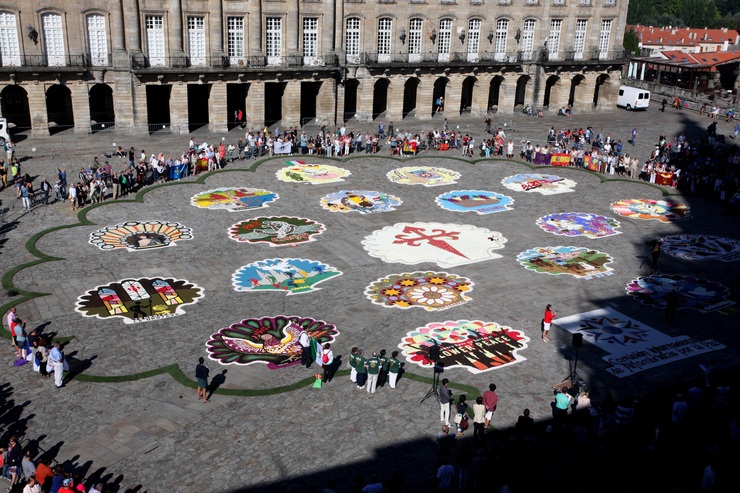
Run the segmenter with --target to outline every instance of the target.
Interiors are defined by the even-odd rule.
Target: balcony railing
[[[131,58],[131,69],[136,70],[179,69],[197,69],[201,68],[208,69],[238,69],[287,68],[292,69],[334,67],[338,65],[336,55],[306,57],[298,55],[284,56],[264,56],[258,55],[239,57],[215,56],[196,59],[192,59],[187,56],[167,57],[159,57],[135,56]]]
[[[546,50],[542,50],[539,55],[539,62],[548,65],[567,63],[574,63],[578,64],[583,63],[588,64],[607,63],[605,62],[623,63],[629,60],[630,56],[628,51],[623,49],[616,49],[607,51],[591,50],[585,50],[581,52],[572,51],[563,51],[556,53],[551,53]]]
[[[51,56],[44,54],[39,55],[24,55],[6,56],[0,55],[0,66],[5,67],[69,67],[76,68],[83,67],[87,68],[92,66],[90,58],[86,55],[65,55]],[[110,57],[108,57],[107,64],[110,65]],[[103,61],[96,59],[96,62]]]
[[[502,53],[485,52],[473,53],[462,52],[444,53],[429,52],[416,54],[402,53],[385,54],[371,53],[363,53],[356,55],[346,55],[346,61],[347,65],[423,65],[444,63],[463,64],[473,63],[477,64],[482,63],[501,65],[519,64],[523,62],[539,60],[539,53],[535,51],[531,52],[513,51]]]

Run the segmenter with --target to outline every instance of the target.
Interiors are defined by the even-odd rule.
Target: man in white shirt
[[[306,366],[306,368],[310,368],[312,363],[311,350],[311,343],[310,338],[306,331],[302,331],[299,337],[299,343],[301,346],[302,351],[301,358],[301,364]]]
[[[53,369],[54,373],[55,386],[58,388],[63,388],[63,367],[64,355],[61,349],[59,341],[56,341],[49,355],[49,361]]]

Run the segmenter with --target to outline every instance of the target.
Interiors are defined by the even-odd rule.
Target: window
[[[383,18],[378,20],[378,36],[377,40],[378,54],[378,61],[390,61],[392,26],[392,20],[388,18]]]
[[[308,65],[313,65],[318,63],[317,54],[318,56],[318,18],[313,17],[308,19],[308,17],[303,19],[303,51],[304,63]]]
[[[109,63],[108,56],[107,35],[105,21],[105,16],[98,14],[91,14],[86,16],[90,61],[93,66],[107,66]]]
[[[418,18],[414,18],[409,21],[408,45],[409,61],[419,61],[420,59],[422,36],[422,19]]]
[[[163,66],[165,63],[165,44],[163,16],[146,16],[145,20],[146,30],[147,52],[149,59],[150,66]]]
[[[0,12],[0,61],[3,66],[16,65],[21,65],[16,15],[10,12]]]
[[[227,17],[227,35],[228,55],[232,64],[237,64],[244,59],[244,17]]]
[[[190,61],[191,65],[196,66],[202,66],[206,64],[206,50],[205,27],[204,17],[200,16],[190,16],[188,19],[188,38]]]
[[[560,35],[562,24],[562,19],[551,19],[550,24],[550,32],[547,46],[549,54],[549,59],[554,60],[558,58]]]
[[[470,19],[468,23],[468,33],[467,56],[467,60],[473,62],[478,60],[478,55],[480,43],[480,39],[481,19]]]
[[[574,41],[574,50],[576,59],[580,59],[583,57],[583,53],[585,46],[585,41],[587,26],[587,20],[583,19],[576,20],[576,25]]]
[[[49,66],[61,66],[66,65],[64,41],[62,23],[62,18],[61,14],[49,13],[42,16],[42,27],[44,35],[44,47],[47,58],[47,62]]]
[[[528,60],[532,59],[534,47],[534,40],[536,25],[536,21],[532,19],[528,19],[524,21],[522,33],[521,46],[523,57]]]
[[[346,34],[345,45],[347,61],[350,63],[360,63],[360,18],[348,18],[346,22]]]
[[[266,41],[265,39],[267,60],[268,65],[278,65],[281,63],[282,49],[282,19],[278,17],[267,17],[266,20]]]
[[[449,60],[451,48],[452,19],[443,19],[440,20],[438,36],[438,59],[441,61]]]
[[[599,57],[606,57],[609,49],[610,33],[612,26],[612,20],[602,20],[601,24],[601,28],[599,38]]]
[[[496,60],[503,61],[506,57],[506,49],[507,43],[508,25],[509,21],[505,19],[499,19],[496,24],[495,41],[495,45],[494,47]]]

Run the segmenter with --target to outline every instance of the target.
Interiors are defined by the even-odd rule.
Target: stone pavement
[[[212,377],[223,372],[224,381],[208,405],[196,399],[191,379],[198,356],[206,356],[205,343],[213,332],[245,318],[284,315],[316,318],[335,325],[340,332],[333,349],[345,361],[351,346],[393,351],[407,332],[431,322],[451,320],[493,321],[522,332],[530,339],[520,353],[524,361],[478,374],[458,368],[447,370],[455,395],[496,382],[501,400],[494,423],[497,429],[511,427],[526,406],[538,421],[549,419],[552,387],[569,374],[574,355],[569,333],[555,327],[549,345],[539,341],[539,322],[546,303],[554,304],[560,317],[609,306],[672,336],[687,335],[699,340],[713,339],[728,346],[720,352],[691,358],[621,379],[609,375],[603,352],[587,343],[580,352],[578,370],[596,397],[649,395],[697,377],[697,365],[717,356],[726,369],[740,364],[733,316],[682,309],[677,324],[665,325],[662,311],[641,305],[624,293],[627,282],[648,271],[639,267],[648,240],[675,233],[704,233],[739,238],[737,217],[725,217],[720,203],[705,198],[674,196],[692,207],[693,220],[669,224],[618,217],[622,234],[599,240],[563,239],[546,234],[535,225],[535,219],[550,212],[588,211],[615,217],[608,205],[624,198],[662,198],[665,190],[633,180],[614,180],[578,169],[545,169],[577,183],[576,193],[549,195],[515,193],[502,187],[501,178],[532,170],[520,161],[462,159],[456,151],[423,153],[406,161],[362,154],[342,160],[279,157],[230,164],[224,171],[149,190],[130,200],[89,209],[77,218],[63,202],[23,212],[11,189],[0,193],[4,209],[0,251],[5,276],[0,297],[4,313],[13,303],[31,326],[44,325],[44,332],[72,338],[65,349],[78,376],[59,391],[27,367],[15,368],[12,348],[5,346],[6,371],[4,432],[12,419],[27,441],[61,461],[75,463],[91,481],[101,478],[115,491],[150,492],[308,491],[335,476],[341,481],[377,473],[384,483],[403,476],[407,491],[427,491],[436,470],[434,438],[439,428],[438,405],[432,398],[420,403],[430,386],[431,372],[407,362],[408,374],[394,391],[385,387],[372,394],[357,390],[343,374],[320,390],[310,388],[312,371],[298,365],[273,371],[261,364],[241,366],[208,361]],[[388,264],[364,251],[361,241],[372,232],[396,223],[420,221],[469,224],[499,232],[508,240],[497,259],[444,269],[430,262],[416,265]],[[84,318],[75,309],[75,301],[88,289],[130,277],[173,277],[203,287],[203,299],[185,307],[183,316],[127,325],[117,319]],[[662,115],[655,106],[642,113],[624,111],[539,119],[520,115],[502,115],[493,122],[506,125],[511,138],[544,143],[548,128],[592,126],[626,142],[634,125],[640,132],[635,150],[643,161],[661,133],[702,136],[708,121],[693,113],[668,110]],[[17,148],[25,172],[54,179],[56,164],[73,170],[118,144],[159,152],[179,152],[189,136],[136,137],[103,133],[92,136],[60,134],[44,139],[26,138]],[[363,294],[368,284],[385,275],[420,270],[452,272],[475,282],[469,303],[440,312],[383,308],[371,303]],[[239,293],[230,285],[233,271],[251,262],[280,255],[319,260],[344,272],[312,293],[286,296],[280,293]],[[536,246],[563,244],[594,247],[613,256],[613,275],[590,280],[533,273],[516,264],[517,253]],[[192,228],[195,237],[169,248],[134,253],[99,250],[87,242],[90,234],[107,225],[146,220],[176,221]],[[286,250],[233,242],[225,233],[233,223],[260,215],[309,217],[327,225],[319,240]],[[238,213],[195,209],[189,197],[205,190],[232,186],[264,188],[280,195],[268,208]],[[318,206],[322,196],[341,189],[375,190],[398,196],[404,201],[395,211],[368,215],[331,213]],[[433,201],[442,192],[463,189],[491,190],[514,197],[513,210],[492,215],[459,214],[441,209]],[[315,185],[279,182],[274,174],[290,159],[337,165],[352,171],[343,183]],[[389,183],[385,173],[404,164],[446,167],[462,173],[458,184],[432,188]],[[729,285],[737,270],[735,263],[687,262],[663,254],[661,272],[696,275]],[[478,119],[460,118],[449,122],[481,140],[484,126]],[[240,130],[222,136],[195,131],[196,140],[237,140]],[[395,122],[396,129],[429,130],[430,122]],[[377,125],[347,125],[348,129],[375,130]],[[730,124],[721,123],[718,132],[731,134]],[[291,391],[270,393],[283,386]]]

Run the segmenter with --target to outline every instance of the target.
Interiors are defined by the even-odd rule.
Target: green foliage
[[[740,11],[740,0],[630,0],[627,19],[628,24],[638,24],[659,27],[665,27],[669,26],[697,28],[712,27],[730,27],[734,23],[728,19],[733,14]]]
[[[631,53],[636,56],[640,56],[640,51],[638,38],[634,30],[630,30],[625,33],[623,41],[623,47]]]

